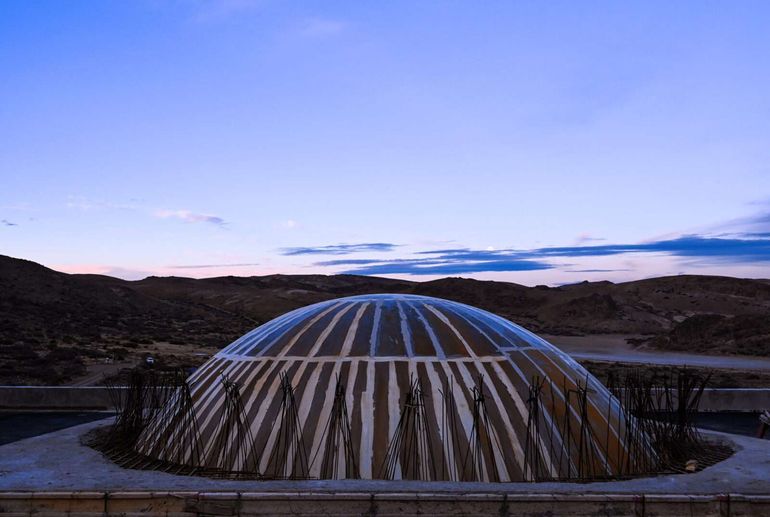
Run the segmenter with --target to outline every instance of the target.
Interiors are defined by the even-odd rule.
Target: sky
[[[662,275],[701,274],[770,278],[770,3],[763,1],[716,2],[432,1],[419,2],[220,0],[53,1],[5,0],[0,11],[0,254],[29,259],[64,272],[107,274],[133,280],[150,275],[192,276],[349,273],[423,280],[452,276],[554,285],[590,280],[625,281]]]

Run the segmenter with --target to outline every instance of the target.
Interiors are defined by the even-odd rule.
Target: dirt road
[[[88,373],[84,376],[74,380],[68,385],[75,386],[90,386],[97,385],[105,377],[118,373],[121,369],[134,367],[136,363],[132,362],[114,362],[116,363],[103,364],[103,363],[88,365]]]

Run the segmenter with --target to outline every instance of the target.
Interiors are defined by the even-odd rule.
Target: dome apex
[[[488,312],[463,304],[439,298],[404,294],[370,294],[336,299],[315,304],[292,311],[248,333],[220,352],[219,357],[292,357],[321,358],[325,357],[422,358],[451,358],[499,356],[516,349],[534,348],[561,353],[542,339],[509,321]]]

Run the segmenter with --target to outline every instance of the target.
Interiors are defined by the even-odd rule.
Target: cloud
[[[724,238],[694,235],[688,235],[673,239],[663,240],[637,244],[615,244],[575,247],[561,247],[543,248],[527,252],[544,258],[553,257],[572,257],[605,256],[629,253],[664,253],[679,257],[710,259],[716,258],[729,259],[738,262],[761,262],[770,261],[770,240],[762,234],[744,233],[741,238]]]
[[[376,275],[391,274],[430,275],[453,275],[465,273],[495,272],[528,271],[552,269],[556,266],[542,262],[528,260],[508,259],[478,262],[447,262],[443,263],[415,260],[396,263],[389,262],[369,265],[350,269],[340,272],[346,274]]]
[[[5,226],[11,227],[18,226],[18,224],[16,223],[14,223],[5,219],[1,220],[0,219],[0,224],[2,224]]]
[[[582,233],[577,236],[575,241],[575,245],[580,245],[585,244],[591,242],[604,241],[607,239],[603,238],[594,237],[587,233]]]
[[[537,248],[528,250],[506,249],[497,250],[461,248],[415,252],[415,258],[401,259],[340,259],[317,262],[313,265],[329,267],[353,266],[340,271],[341,273],[371,275],[385,274],[438,275],[469,273],[542,270],[568,267],[565,260],[632,254],[659,254],[688,259],[695,265],[703,265],[733,263],[742,264],[770,262],[770,234],[763,232],[729,238],[693,235],[641,243]],[[582,273],[628,271],[623,269],[590,269],[568,270],[564,272],[578,272]]]
[[[168,266],[168,268],[175,269],[200,269],[215,268],[238,267],[245,267],[258,266],[260,263],[237,263],[235,264],[211,264],[189,265],[176,265]]]
[[[431,255],[433,256],[410,259],[376,260],[372,259],[342,259],[319,262],[313,264],[319,266],[357,266],[340,272],[347,274],[380,275],[385,274],[436,275],[446,275],[466,273],[519,271],[528,271],[553,269],[555,265],[521,256],[512,251],[495,251],[483,250],[455,249],[451,250],[428,251],[418,252],[417,255]]]
[[[766,231],[770,232],[770,212],[765,212],[763,213],[759,213],[749,218],[747,223],[749,227],[750,231],[754,232],[761,231]]]
[[[335,260],[332,260],[316,262],[312,265],[319,266],[328,266],[351,265],[358,265],[375,264],[383,262],[382,260],[372,259],[339,259]],[[399,260],[391,260],[386,262],[392,263],[399,262]]]
[[[388,243],[359,243],[355,244],[343,244],[308,247],[294,247],[282,248],[280,251],[281,255],[287,256],[308,255],[318,254],[319,255],[342,255],[370,251],[376,251],[385,252],[392,251],[399,245]]]
[[[190,223],[208,223],[223,227],[228,224],[224,219],[218,216],[209,214],[198,213],[188,210],[182,210],[160,209],[154,210],[142,205],[143,201],[135,198],[130,199],[129,203],[118,203],[100,200],[95,200],[82,196],[69,196],[66,204],[67,208],[88,212],[96,210],[120,210],[133,211],[154,216],[154,217],[166,219],[171,218]]]
[[[564,270],[565,272],[574,273],[597,273],[618,272],[626,272],[633,271],[630,269],[580,269],[578,270]]]
[[[760,232],[770,232],[770,212],[766,209],[750,215],[728,220],[711,226],[708,230],[712,231],[717,231],[730,232],[737,235],[746,234],[754,234]],[[754,203],[762,206],[770,204],[770,200],[760,203]]]
[[[170,218],[177,219],[189,223],[210,223],[222,227],[227,224],[223,218],[214,215],[197,213],[187,210],[159,210],[154,213],[155,217],[164,218]]]

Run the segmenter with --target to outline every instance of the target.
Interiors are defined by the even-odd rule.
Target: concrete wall
[[[90,409],[99,410],[112,409],[113,404],[106,387],[0,386],[0,409],[11,410],[67,410]],[[758,411],[770,409],[770,388],[738,388],[734,389],[715,388],[704,391],[700,407],[701,411]]]
[[[770,388],[713,388],[704,390],[699,407],[701,411],[753,411],[770,410]]]
[[[30,386],[0,386],[0,409],[25,410],[104,410],[113,408],[113,404],[107,388],[103,387]]]
[[[616,516],[671,516],[696,515],[700,517],[761,516],[770,514],[770,496],[731,494],[713,495],[571,494],[441,493],[291,493],[269,492],[260,493],[222,492],[123,492],[0,492],[0,515],[11,516],[45,515],[51,517],[78,515],[83,516],[141,515],[145,517],[164,516],[191,517],[196,516],[233,515],[356,516],[462,515],[466,516],[495,515],[505,516],[512,515],[547,516],[558,515],[581,516],[611,515]]]

